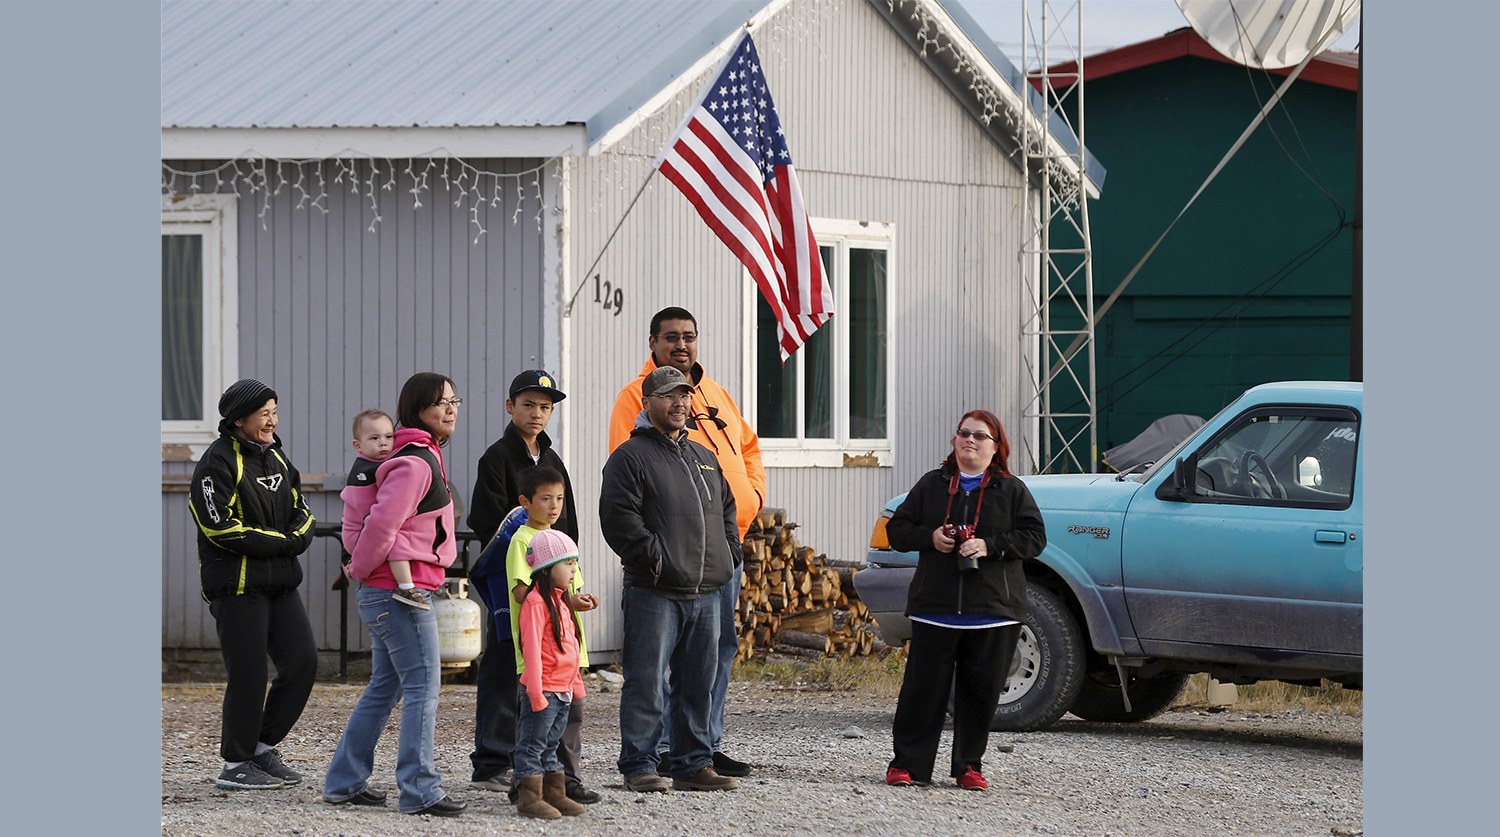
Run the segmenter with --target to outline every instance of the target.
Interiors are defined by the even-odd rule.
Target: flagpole
[[[657,166],[652,166],[649,173],[622,216],[612,231],[598,254],[587,270],[583,274],[583,279],[570,297],[564,311],[564,317],[569,319],[577,296],[586,285],[588,275],[592,273],[638,200],[641,196],[657,170]]]

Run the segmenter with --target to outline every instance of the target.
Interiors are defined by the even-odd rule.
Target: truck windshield
[[[1203,432],[1201,427],[1198,432],[1191,434],[1180,442],[1170,451],[1155,462],[1141,474],[1135,477],[1135,481],[1145,484],[1165,464],[1174,462],[1184,447],[1191,441],[1199,436]],[[1227,405],[1205,423],[1205,428],[1214,424],[1220,416],[1234,408],[1244,395]]]

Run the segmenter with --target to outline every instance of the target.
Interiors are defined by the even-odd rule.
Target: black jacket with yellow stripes
[[[300,490],[300,475],[283,454],[279,437],[266,449],[225,432],[205,452],[193,474],[189,503],[197,524],[201,587],[205,601],[228,595],[287,592],[299,586],[303,573],[297,557],[311,545],[314,519]]]

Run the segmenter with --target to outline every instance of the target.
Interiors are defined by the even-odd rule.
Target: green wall
[[[1187,413],[1210,417],[1250,385],[1286,379],[1347,379],[1352,236],[1348,227],[1354,192],[1355,92],[1299,81],[1292,86],[1280,107],[1262,124],[1172,231],[1099,324],[1096,361],[1100,411],[1099,453],[1132,438],[1162,414]],[[1097,306],[1104,301],[1176,215],[1258,111],[1257,93],[1266,100],[1284,78],[1206,59],[1184,57],[1087,82],[1086,143],[1108,171],[1101,199],[1089,202]],[[1318,178],[1343,206],[1343,215],[1312,181]],[[1054,322],[1067,322],[1067,303],[1053,303]],[[1054,246],[1067,246],[1067,230],[1054,224]]]

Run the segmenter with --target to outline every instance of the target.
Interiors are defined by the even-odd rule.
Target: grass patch
[[[849,660],[825,659],[802,662],[769,662],[753,660],[735,662],[731,677],[735,681],[763,683],[812,691],[856,691],[880,698],[894,698],[898,696],[904,674],[904,657],[893,652],[883,657],[854,657]]]
[[[1324,679],[1320,687],[1307,687],[1275,681],[1263,681],[1238,687],[1238,699],[1229,709],[1240,711],[1285,711],[1297,709],[1324,712],[1336,712],[1353,715],[1362,715],[1362,690],[1346,688],[1341,684]],[[1207,706],[1208,675],[1204,673],[1191,675],[1178,703],[1194,706]]]

